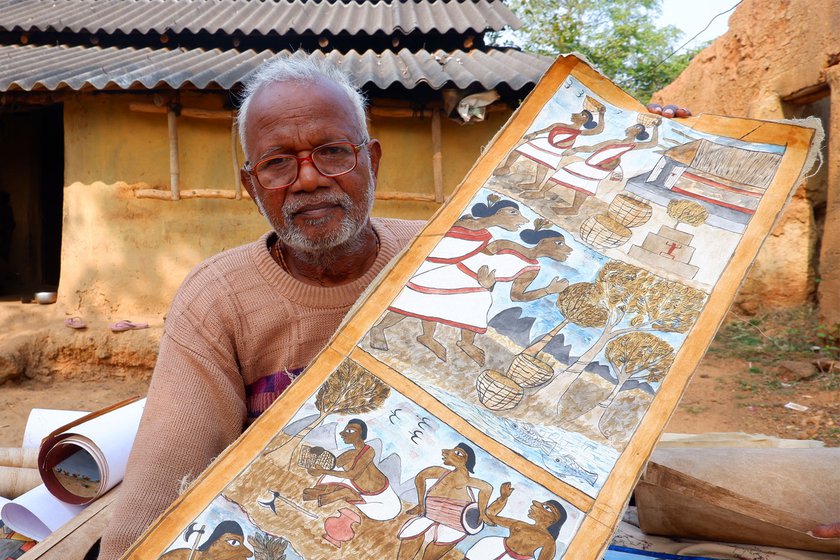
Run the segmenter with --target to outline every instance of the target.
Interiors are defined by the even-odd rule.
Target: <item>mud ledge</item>
[[[64,320],[72,315],[56,305],[44,306],[11,302],[0,302],[0,324],[6,325],[7,329],[0,329],[0,383],[33,379],[44,382],[69,379],[84,381],[115,379],[148,379],[154,366],[163,325],[161,318],[133,317],[134,322],[148,322],[151,328],[114,333],[109,328],[109,324],[125,318],[84,318],[88,328],[76,331],[64,325]]]

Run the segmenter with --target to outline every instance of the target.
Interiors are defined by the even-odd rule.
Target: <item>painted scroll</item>
[[[604,551],[639,473],[755,255],[808,161],[814,131],[804,126],[707,116],[679,121],[660,120],[582,62],[571,56],[559,59],[496,139],[449,201],[340,330],[307,371],[129,551],[132,558],[175,558],[212,547],[239,549],[239,557],[286,559],[354,558],[435,559],[561,558],[596,559]]]

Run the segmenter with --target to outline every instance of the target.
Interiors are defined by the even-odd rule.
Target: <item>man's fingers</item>
[[[671,104],[663,106],[657,103],[651,103],[646,106],[646,108],[649,112],[660,115],[666,118],[672,118],[677,117],[682,118],[691,116],[691,112],[689,109]]]

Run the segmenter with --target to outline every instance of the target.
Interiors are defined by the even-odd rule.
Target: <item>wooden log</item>
[[[223,110],[215,110],[192,108],[181,108],[180,115],[184,117],[220,120],[225,120],[232,119],[233,115],[233,111]],[[129,106],[130,111],[162,114],[167,112],[167,108],[157,106],[153,104],[137,103],[131,103]]]
[[[390,107],[371,107],[369,110],[370,115],[373,116],[391,118],[424,118],[431,117],[433,113],[433,110],[423,109],[402,108]]]
[[[435,112],[439,112],[441,109],[432,109],[424,108],[418,109],[407,107],[403,108],[399,107],[380,107],[374,106],[369,109],[370,116],[389,118],[433,118]],[[510,109],[505,103],[495,103],[485,108],[486,112],[491,113],[502,112]]]
[[[228,120],[233,118],[233,111],[221,110],[215,110],[191,108],[182,108],[181,112],[181,116],[192,118],[220,120]]]
[[[177,116],[174,110],[170,108],[167,113],[168,133],[170,164],[171,200],[179,200],[179,177],[180,175],[179,162],[177,124]]]
[[[37,468],[38,448],[21,448],[13,447],[11,448],[0,448],[0,466],[31,468]]]
[[[392,200],[405,201],[428,202],[435,202],[435,196],[431,195],[416,193],[386,192],[375,192],[375,200]]]
[[[236,191],[232,190],[218,189],[191,189],[180,192],[180,199],[199,198],[239,199],[249,199],[250,197],[246,191],[241,191],[238,197]],[[173,200],[171,196],[171,192],[159,189],[139,189],[134,191],[135,198],[142,199]]]
[[[27,468],[0,466],[0,495],[9,499],[14,499],[42,483],[38,468]]]

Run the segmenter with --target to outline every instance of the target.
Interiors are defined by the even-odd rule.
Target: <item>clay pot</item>
[[[356,512],[348,508],[342,508],[337,511],[338,516],[332,516],[324,520],[324,531],[323,538],[335,546],[339,548],[345,543],[350,541],[355,537],[355,533],[353,529],[353,524],[361,523],[361,519]]]

